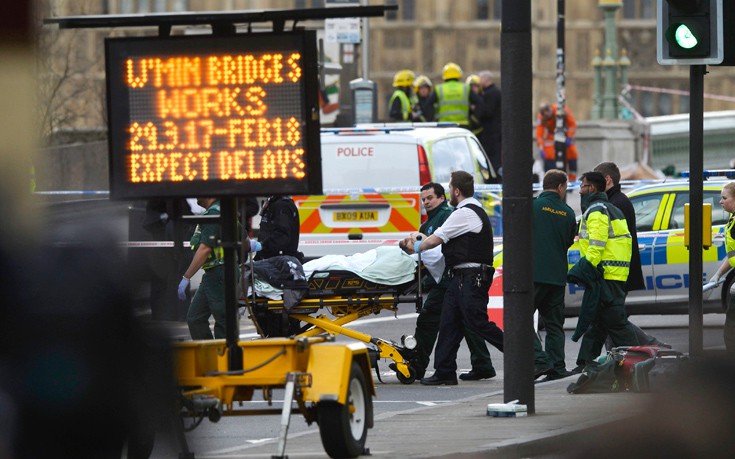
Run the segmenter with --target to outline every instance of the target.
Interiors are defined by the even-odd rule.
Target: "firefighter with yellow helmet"
[[[482,100],[480,96],[470,90],[469,86],[464,82],[460,81],[463,75],[461,67],[457,63],[449,62],[443,68],[442,73],[443,83],[438,85],[431,97],[432,101],[436,108],[435,116],[437,121],[457,122],[460,126],[470,129],[470,112],[478,110],[482,105]]]
[[[482,97],[482,89],[480,83],[480,77],[476,74],[471,74],[466,78],[465,82],[472,92]],[[483,130],[483,128],[477,115],[476,111],[471,111],[469,118],[470,130],[478,137]]]
[[[389,101],[389,107],[388,118],[392,121],[413,121],[412,106],[411,100],[412,94],[412,88],[415,77],[414,71],[405,69],[397,72],[394,76],[393,83],[394,91]]]
[[[430,79],[425,75],[419,75],[414,81],[414,89],[416,97],[416,100],[414,104],[414,120],[425,122],[434,121],[435,111],[434,104],[430,101],[430,97],[433,91],[433,85]]]

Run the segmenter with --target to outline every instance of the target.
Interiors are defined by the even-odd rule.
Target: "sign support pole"
[[[706,65],[690,65],[690,138],[689,142],[690,158],[690,248],[689,267],[690,277],[689,300],[689,352],[692,357],[700,357],[703,352],[703,250],[702,246],[703,234],[702,222],[703,182],[703,88]]]

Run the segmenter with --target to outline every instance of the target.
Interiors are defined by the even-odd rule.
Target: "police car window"
[[[630,198],[633,205],[636,217],[636,229],[638,232],[643,231],[652,231],[659,206],[663,197],[663,194],[647,194],[640,196],[635,196]]]
[[[464,137],[455,137],[437,141],[432,145],[431,152],[431,158],[434,176],[433,180],[437,182],[449,182],[451,172],[458,170],[463,170],[475,176],[474,162],[466,141]]]
[[[712,205],[712,225],[726,225],[728,218],[728,213],[724,211],[719,204],[720,194],[720,190],[704,190],[703,203]],[[685,204],[689,202],[689,193],[681,193],[677,195],[669,224],[670,229],[684,228],[684,214]]]

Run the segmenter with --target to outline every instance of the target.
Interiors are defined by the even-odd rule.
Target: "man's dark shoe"
[[[572,375],[581,374],[584,370],[586,366],[587,365],[584,365],[580,364],[569,372],[571,376]]]
[[[573,375],[574,373],[565,369],[564,371],[552,370],[547,373],[546,377],[540,380],[539,382],[547,382],[562,379]]]
[[[458,383],[457,379],[449,377],[444,378],[435,374],[431,376],[423,378],[419,381],[423,385],[457,385]]]
[[[535,366],[534,369],[534,380],[535,380],[545,375],[551,371],[553,367],[541,366]]]
[[[466,381],[473,381],[492,378],[496,376],[496,370],[492,369],[488,371],[479,371],[471,370],[470,372],[461,374],[459,375],[459,379]]]

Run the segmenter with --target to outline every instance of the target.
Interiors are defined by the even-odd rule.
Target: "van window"
[[[433,176],[433,181],[443,183],[449,182],[451,172],[458,170],[464,170],[476,177],[476,171],[473,158],[468,148],[467,142],[464,136],[437,140],[431,147],[431,157]]]

